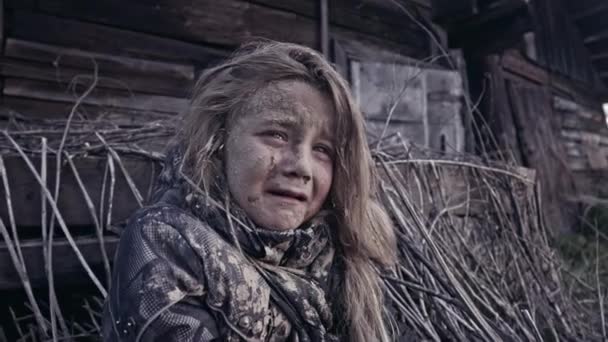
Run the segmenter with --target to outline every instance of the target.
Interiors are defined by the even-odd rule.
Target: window
[[[458,72],[368,47],[353,42],[341,43],[341,47],[346,47],[341,69],[348,70],[347,74],[352,87],[353,93],[366,117],[369,139],[372,144],[382,138],[382,145],[399,143],[398,135],[409,143],[447,153],[464,151],[464,129],[461,112],[463,107],[463,84],[461,76]]]

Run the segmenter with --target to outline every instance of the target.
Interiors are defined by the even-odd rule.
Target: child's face
[[[256,224],[269,229],[284,230],[296,228],[319,212],[329,193],[332,182],[334,153],[332,136],[334,111],[332,104],[327,96],[304,82],[298,81],[281,81],[263,88],[255,94],[245,107],[244,113],[231,125],[226,143],[225,156],[227,179],[230,192],[236,201]]]

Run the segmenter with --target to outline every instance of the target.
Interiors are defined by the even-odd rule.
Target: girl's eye
[[[280,140],[283,141],[287,141],[287,134],[284,133],[279,131],[270,131],[265,133],[265,135],[274,139]]]
[[[332,157],[333,156],[333,152],[331,148],[325,145],[318,145],[314,147],[314,149],[315,151],[320,152],[328,156],[328,157]]]

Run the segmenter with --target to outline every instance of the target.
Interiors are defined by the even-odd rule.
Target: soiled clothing
[[[231,218],[212,200],[189,186],[178,173],[181,156],[174,151],[161,175],[153,204],[137,212],[130,220],[122,235],[115,261],[112,287],[104,309],[103,332],[106,341],[339,341],[338,316],[332,302],[336,295],[341,273],[331,227],[331,216],[320,214],[304,226],[291,231],[272,231],[256,226],[228,201]]]

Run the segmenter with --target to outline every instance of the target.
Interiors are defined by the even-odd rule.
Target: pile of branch
[[[76,110],[75,106],[68,119],[58,120],[32,119],[7,110],[2,113],[4,128],[0,134],[0,174],[8,220],[0,218],[0,241],[8,251],[11,260],[1,260],[12,263],[18,275],[27,299],[26,308],[32,313],[19,318],[11,309],[14,325],[21,341],[34,341],[49,339],[53,341],[100,335],[101,305],[107,294],[111,273],[109,256],[106,250],[106,242],[116,229],[112,225],[112,206],[114,194],[120,191],[130,191],[141,207],[145,199],[125,165],[128,159],[150,160],[157,164],[165,158],[155,147],[164,145],[175,133],[175,119],[140,120],[136,123],[118,125],[114,120],[90,120],[84,117],[75,118]],[[4,161],[16,156],[22,159],[26,169],[21,171],[30,173],[39,185],[42,200],[41,207],[41,237],[48,289],[48,294],[37,297],[27,267],[14,209],[25,204],[15,202],[11,192],[12,184]],[[92,284],[100,295],[83,301],[83,310],[89,314],[85,322],[71,322],[64,316],[61,303],[57,299],[53,266],[53,248],[59,235],[66,240]],[[68,171],[76,180],[89,211],[102,256],[105,278],[100,280],[78,246],[79,236],[67,223],[58,205],[66,166]],[[92,194],[74,161],[75,157],[107,160],[100,203],[110,204],[95,206]],[[115,189],[116,181],[119,176],[126,178],[129,189]],[[0,341],[3,341],[3,330],[0,324]]]
[[[456,341],[605,341],[604,299],[599,281],[590,285],[568,271],[551,245],[551,232],[543,223],[541,196],[533,172],[501,165],[493,165],[471,157],[446,158],[396,146],[375,153],[378,168],[383,179],[381,197],[396,223],[400,262],[395,273],[384,277],[388,295],[396,304],[405,333],[411,340]]]
[[[163,156],[154,152],[163,148],[162,144],[175,135],[175,116],[162,117],[158,115],[139,119],[132,122],[124,122],[111,118],[97,118],[93,120],[80,116],[73,115],[68,119],[42,119],[26,117],[6,109],[0,112],[0,120],[6,122],[4,129],[25,153],[42,154],[42,139],[46,139],[46,147],[49,153],[66,152],[72,155],[103,154],[110,147],[120,152],[141,155],[158,160]],[[0,136],[0,151],[17,152],[15,146],[7,139],[7,135]]]

